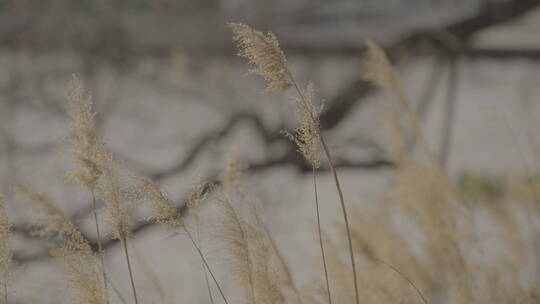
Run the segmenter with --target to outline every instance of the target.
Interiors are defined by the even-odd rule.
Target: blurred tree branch
[[[514,55],[522,55],[537,58],[540,53],[533,50],[474,50],[469,47],[470,41],[474,34],[484,29],[513,19],[540,5],[540,0],[514,0],[490,4],[476,15],[449,25],[444,28],[432,31],[418,31],[384,48],[393,63],[398,64],[405,59],[413,57],[429,55],[454,57],[461,56],[492,56],[496,58]],[[159,172],[152,172],[148,174],[152,179],[159,181],[185,171],[195,160],[200,153],[210,144],[226,137],[238,125],[245,122],[252,125],[266,145],[283,145],[287,148],[282,154],[272,158],[257,162],[247,163],[250,172],[257,172],[269,169],[281,165],[293,165],[300,172],[311,172],[289,141],[278,134],[281,128],[267,128],[260,117],[252,113],[240,112],[231,116],[223,126],[199,138],[189,149],[186,155],[170,168]],[[364,98],[375,91],[372,85],[359,76],[354,79],[335,96],[328,101],[326,110],[321,117],[322,130],[328,130],[334,128],[346,118],[353,108],[363,102]],[[390,161],[382,159],[375,159],[367,161],[353,162],[341,160],[335,165],[343,168],[362,168],[366,169],[386,167],[394,165]],[[44,250],[27,256],[18,251],[14,259],[20,263],[41,260],[48,257],[48,253]],[[352,49],[309,49],[310,54],[325,54],[329,52],[359,54],[362,48]],[[133,231],[134,236],[146,231],[153,226],[151,222],[144,221],[137,223]],[[16,225],[13,232],[29,237],[28,229]],[[76,219],[82,218],[88,214],[89,209],[83,209],[71,216]],[[104,244],[104,248],[110,248],[119,243],[114,240],[109,240]],[[177,200],[177,206],[182,210],[184,198]],[[217,173],[207,177],[208,181],[216,181]],[[290,49],[291,52],[300,51],[304,52],[306,49]],[[89,237],[92,246],[96,247],[95,240]],[[285,42],[284,48],[288,49]]]
[[[437,31],[427,32],[421,31],[414,33],[395,43],[384,48],[389,58],[396,64],[406,58],[419,56],[443,54],[450,56],[459,56],[467,53],[469,41],[473,35],[482,30],[511,20],[521,16],[530,10],[540,5],[540,0],[512,0],[492,4],[474,16],[457,22]],[[342,91],[328,101],[326,110],[321,117],[322,128],[332,128],[341,122],[362,99],[374,91],[374,87],[360,76],[352,80]]]

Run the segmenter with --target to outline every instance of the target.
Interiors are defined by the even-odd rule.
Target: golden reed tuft
[[[162,191],[160,187],[150,180],[144,177],[135,177],[142,200],[150,202],[152,207],[153,212],[150,218],[151,219],[163,225],[168,228],[182,228],[184,224],[182,220],[182,216],[179,209],[174,206],[169,196],[166,192]]]
[[[304,98],[295,97],[295,102],[297,106],[300,125],[293,133],[286,131],[281,132],[297,145],[298,150],[315,170],[320,167],[320,150],[319,146],[320,126],[320,122],[319,117],[322,112],[324,107],[322,105],[318,106],[315,103],[315,95],[313,83],[309,82],[307,88],[303,94]]]
[[[253,29],[245,24],[235,23],[228,23],[229,27],[233,30],[233,38],[237,43],[239,51],[239,56],[247,58],[252,66],[248,72],[262,76],[268,83],[266,91],[277,92],[281,92],[285,91],[292,86],[290,75],[287,65],[287,61],[283,52],[280,48],[276,36],[270,32],[265,35],[261,32]]]
[[[360,304],[355,257],[349,225],[348,214],[344,196],[332,156],[324,138],[320,132],[319,117],[321,109],[314,105],[314,91],[312,85],[308,85],[306,92],[302,92],[289,69],[283,52],[279,47],[276,37],[270,33],[266,36],[268,41],[261,41],[261,37],[265,37],[261,32],[252,29],[246,25],[233,24],[234,39],[238,42],[240,50],[239,55],[247,58],[256,68],[255,73],[263,75],[268,82],[268,86],[272,87],[274,82],[280,80],[288,84],[280,90],[273,90],[278,92],[283,91],[293,85],[298,95],[296,102],[301,114],[301,125],[296,135],[288,135],[297,145],[300,151],[312,166],[313,172],[315,199],[320,244],[327,285],[328,303],[332,303],[320,225],[320,218],[317,193],[316,170],[320,165],[317,153],[317,141],[321,144],[333,177],[338,194],[344,222],[345,222],[353,282],[353,287],[355,291],[355,303]],[[271,44],[271,48],[263,46]],[[276,69],[281,73],[276,73]]]
[[[66,279],[72,291],[72,301],[77,303],[90,304],[104,304],[108,302],[107,292],[104,288],[102,272],[98,263],[97,257],[93,252],[88,242],[76,227],[66,216],[47,196],[36,192],[27,187],[19,185],[14,187],[15,193],[33,204],[35,218],[32,224],[34,235],[49,238],[57,238],[61,244],[52,244],[49,246],[51,255],[63,265]]]
[[[102,166],[103,158],[107,158],[108,154],[97,133],[96,127],[95,114],[92,108],[92,97],[84,89],[82,81],[78,77],[74,76],[70,82],[67,97],[66,109],[69,119],[66,125],[70,137],[61,141],[61,146],[72,158],[77,167],[67,173],[70,179],[91,191],[95,190],[100,176],[103,172]]]

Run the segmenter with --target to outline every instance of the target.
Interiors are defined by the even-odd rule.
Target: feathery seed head
[[[186,204],[187,208],[188,206],[189,213],[195,217],[198,217],[200,209],[201,204],[206,198],[208,193],[207,189],[212,188],[211,184],[209,187],[206,183],[198,182],[200,183],[196,183],[192,190],[189,192]]]
[[[139,185],[139,190],[142,200],[152,203],[153,215],[150,217],[157,222],[169,228],[178,228],[183,226],[180,210],[174,206],[169,196],[166,192],[162,191],[160,187],[149,179],[138,176],[135,177]]]
[[[29,188],[29,187],[22,185],[13,185],[13,192],[18,195],[19,199],[31,202],[35,217],[32,221],[32,235],[40,237],[50,237],[58,235],[63,235],[70,228],[66,224],[67,218],[62,210],[61,210],[52,202],[50,198]]]
[[[283,131],[281,132],[297,145],[298,151],[302,154],[312,167],[316,169],[320,167],[320,163],[319,154],[320,156],[319,146],[320,124],[319,117],[324,107],[315,105],[315,96],[313,84],[310,82],[302,98],[296,98],[296,102],[298,109],[298,114],[300,121],[300,127],[294,130],[294,134],[287,131]]]
[[[96,187],[97,181],[102,172],[99,159],[106,153],[105,149],[99,138],[96,128],[95,115],[92,109],[92,98],[84,89],[82,81],[74,75],[70,82],[67,97],[66,109],[69,119],[67,125],[70,135],[70,137],[61,141],[62,146],[72,158],[78,167],[67,174],[69,178],[82,186],[92,190]]]
[[[406,103],[402,89],[398,82],[397,77],[388,58],[384,52],[375,42],[369,40],[366,42],[367,50],[366,70],[364,74],[364,79],[373,83],[383,89],[388,93],[392,95],[391,101],[396,103],[400,107],[406,106]]]
[[[57,207],[51,199],[47,196],[22,185],[13,185],[13,191],[26,200],[31,202],[36,217],[32,222],[32,234],[39,237],[58,237],[65,240],[64,247],[71,250],[88,252],[91,253],[92,251],[86,240],[76,227],[67,217],[63,211]]]
[[[73,292],[73,302],[88,304],[107,304],[107,294],[103,287],[101,271],[98,266],[96,258],[88,242],[78,229],[52,201],[45,195],[35,192],[29,188],[21,185],[16,185],[13,190],[19,195],[32,202],[34,208],[38,216],[38,220],[34,221],[33,225],[35,228],[34,233],[39,236],[44,237],[58,237],[61,241],[61,245],[50,245],[50,252],[53,257],[63,265],[67,281]]]
[[[268,83],[266,90],[273,92],[282,92],[287,90],[292,85],[285,55],[279,46],[277,39],[274,34],[270,32],[265,35],[260,31],[255,30],[244,24],[236,23],[228,23],[229,27],[233,30],[233,40],[237,42],[239,51],[238,55],[247,59],[252,66],[249,71],[249,73],[261,75]]]
[[[71,290],[71,299],[72,303],[91,304],[108,304],[107,293],[103,286],[101,271],[97,265],[97,262],[92,252],[81,252],[65,247],[61,247],[52,245],[49,249],[50,253],[63,267],[65,278]]]
[[[129,209],[130,205],[134,200],[135,192],[130,183],[124,180],[125,176],[121,175],[120,170],[113,161],[111,156],[107,161],[103,163],[103,173],[97,186],[97,192],[98,196],[105,204],[107,211],[109,224],[111,224],[113,236],[118,239],[124,241],[130,236],[132,226]]]

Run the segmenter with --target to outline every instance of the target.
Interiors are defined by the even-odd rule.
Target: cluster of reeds
[[[13,186],[15,196],[34,205],[33,235],[49,239],[51,255],[62,264],[72,293],[71,302],[101,304],[115,302],[108,289],[113,290],[120,302],[127,302],[110,278],[103,244],[106,238],[98,210],[99,202],[105,206],[110,236],[120,242],[124,252],[134,303],[139,303],[129,244],[132,226],[131,207],[135,204],[148,204],[152,211],[151,219],[164,227],[187,237],[201,262],[210,302],[264,304],[297,303],[480,303],[537,302],[539,297],[540,272],[536,271],[523,283],[523,273],[531,265],[540,265],[538,217],[538,193],[540,186],[530,175],[526,180],[509,178],[502,196],[515,204],[494,203],[485,197],[468,195],[453,183],[428,148],[421,132],[420,124],[410,110],[397,76],[382,50],[374,42],[367,42],[366,78],[384,91],[386,97],[383,109],[386,129],[393,145],[389,156],[396,162],[392,184],[376,209],[369,212],[348,206],[330,149],[321,130],[320,116],[324,107],[318,104],[313,83],[308,83],[304,88],[298,85],[275,36],[251,29],[248,25],[230,23],[241,56],[247,58],[252,65],[250,72],[263,76],[271,92],[283,92],[293,87],[297,95],[293,102],[298,111],[299,127],[292,131],[282,131],[295,145],[312,169],[315,213],[323,279],[315,278],[317,288],[299,291],[283,258],[263,222],[256,199],[240,187],[245,167],[234,158],[230,159],[216,182],[196,182],[180,208],[164,190],[150,179],[130,173],[119,165],[98,134],[91,98],[78,78],[74,77],[70,85],[67,106],[69,136],[60,143],[75,164],[67,177],[89,192],[97,239],[95,248],[60,209],[46,196],[21,185]],[[317,177],[322,166],[331,171],[342,216],[338,240],[326,236],[322,226]],[[238,287],[239,294],[226,288],[211,260],[203,249],[200,232],[203,205],[214,211],[213,225],[218,236],[226,273]],[[8,304],[8,286],[13,273],[10,233],[11,227],[2,197],[0,197],[0,257],[4,302]],[[163,286],[153,271],[144,266],[163,302],[167,302]],[[485,221],[491,222],[491,235],[486,237],[481,227]],[[499,254],[489,251],[492,245],[507,249],[507,253]],[[341,255],[345,246],[347,255]],[[213,295],[216,288],[219,298]]]

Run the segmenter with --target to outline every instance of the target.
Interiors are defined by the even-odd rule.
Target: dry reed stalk
[[[367,52],[366,71],[364,74],[364,78],[372,82],[384,90],[384,93],[388,96],[393,108],[393,113],[403,113],[405,117],[406,126],[398,126],[398,119],[394,117],[389,117],[388,122],[394,136],[394,141],[399,147],[397,150],[399,159],[403,165],[407,166],[410,162],[407,158],[407,152],[403,150],[406,146],[402,130],[412,129],[413,133],[413,143],[418,141],[423,152],[430,163],[430,168],[434,171],[433,174],[438,177],[433,180],[444,179],[444,174],[435,158],[427,146],[421,128],[420,122],[409,108],[405,95],[396,75],[390,63],[383,50],[377,44],[372,41],[367,41]],[[425,296],[413,281],[399,269],[388,263],[375,257],[374,260],[392,270],[406,280],[415,290],[423,302],[427,304],[428,302]]]
[[[251,258],[247,235],[240,216],[238,215],[228,199],[222,192],[216,192],[215,202],[222,208],[223,214],[223,219],[220,225],[220,233],[226,237],[225,243],[230,254],[233,262],[229,263],[231,270],[231,274],[239,279],[242,284],[245,293],[250,302],[256,304],[253,274],[253,264]]]
[[[104,203],[105,203],[108,214],[108,219],[112,227],[113,236],[121,242],[123,249],[130,280],[132,292],[135,304],[138,304],[138,299],[134,276],[129,254],[128,243],[131,233],[131,221],[129,213],[129,206],[134,199],[133,194],[134,189],[132,189],[130,184],[124,181],[119,169],[113,161],[112,157],[109,153],[104,155],[101,160],[101,164],[103,168],[103,172],[101,177],[97,186],[97,192]]]
[[[16,193],[23,196],[28,200],[32,202],[34,211],[36,218],[33,222],[33,227],[32,234],[41,237],[58,237],[61,241],[61,245],[50,245],[50,254],[63,264],[65,270],[68,283],[75,291],[73,300],[78,303],[89,304],[104,304],[108,302],[107,292],[104,288],[102,280],[102,271],[92,250],[88,242],[71,221],[66,216],[49,198],[42,194],[35,192],[24,186],[16,185],[14,189]]]
[[[206,197],[207,192],[206,191],[205,184],[201,183],[194,183],[196,185],[190,193],[187,200],[186,205],[188,209],[189,214],[191,215],[195,222],[196,242],[195,242],[200,251],[202,257],[204,257],[201,239],[200,232],[200,217],[199,215],[202,202]],[[207,267],[207,263],[201,258],[202,265],[204,274],[205,283],[211,304],[214,304],[214,299],[212,293],[208,276]],[[222,288],[219,285],[218,288]]]
[[[332,299],[329,280],[328,270],[325,252],[323,243],[320,216],[318,197],[317,190],[316,174],[316,170],[317,169],[313,168],[313,180],[315,200],[316,209],[317,225],[318,232],[319,242],[323,264],[325,280],[329,304],[332,304]]]
[[[366,42],[367,50],[367,56],[364,75],[366,80],[381,88],[386,95],[390,106],[390,111],[394,116],[390,118],[391,127],[396,135],[391,139],[399,144],[398,157],[408,152],[404,149],[408,146],[405,142],[407,138],[403,133],[409,130],[413,132],[410,144],[417,144],[421,151],[433,167],[439,166],[440,163],[428,147],[422,129],[420,122],[414,113],[409,107],[406,96],[395,72],[389,60],[384,52],[375,42],[369,40]],[[398,119],[397,115],[403,115],[402,119]]]
[[[108,214],[108,219],[111,224],[114,237],[121,241],[123,246],[134,298],[136,304],[138,303],[127,243],[130,233],[131,226],[128,207],[132,190],[129,185],[125,185],[119,168],[114,162],[112,155],[106,148],[97,134],[94,118],[95,114],[92,110],[91,96],[85,92],[82,83],[78,78],[74,77],[71,83],[68,98],[67,111],[70,118],[67,125],[73,137],[63,141],[63,145],[72,156],[78,168],[69,173],[69,177],[91,192],[93,199],[92,208],[98,236],[98,242],[101,243],[101,236],[95,202],[96,195],[105,203]],[[104,282],[105,287],[106,277],[103,253],[102,247],[100,252]],[[98,243],[98,248],[102,246]]]
[[[320,126],[319,117],[324,107],[315,105],[315,97],[313,84],[309,83],[306,91],[305,98],[300,98],[296,100],[298,111],[298,115],[300,122],[300,127],[296,128],[293,134],[287,131],[282,131],[290,140],[296,144],[299,153],[301,153],[312,168],[314,196],[317,222],[317,230],[319,243],[320,247],[328,299],[328,303],[331,304],[332,300],[326,258],[322,236],[322,233],[317,186],[317,171],[320,166],[319,136],[320,132]]]
[[[215,190],[215,201],[222,213],[218,228],[220,238],[223,242],[228,253],[226,257],[230,272],[239,282],[245,293],[248,303],[268,304],[301,303],[301,300],[294,286],[289,272],[274,244],[264,227],[255,214],[256,221],[253,225],[238,214],[229,198],[220,190]]]
[[[92,197],[92,212],[94,219],[97,237],[98,251],[100,258],[104,286],[106,291],[108,288],[105,261],[105,254],[102,247],[102,239],[97,211],[95,193],[98,181],[102,173],[100,161],[105,152],[105,148],[98,135],[96,127],[95,114],[92,109],[93,105],[91,95],[85,92],[83,84],[81,80],[73,75],[68,91],[66,108],[69,118],[67,126],[71,137],[65,139],[61,142],[63,147],[72,158],[77,168],[68,173],[68,177],[90,192]]]
[[[200,223],[200,217],[199,219],[200,209],[201,205],[206,198],[207,194],[207,190],[214,187],[211,185],[207,185],[204,183],[196,183],[195,185],[189,194],[186,204],[189,215],[195,220],[197,227],[197,233],[199,232],[198,227]],[[225,303],[228,304],[228,300],[225,296],[223,291],[218,283],[217,279],[211,269],[202,251],[202,248],[197,243],[190,230],[191,229],[188,224],[184,221],[184,230],[188,236],[194,247],[197,251],[204,265],[210,274],[220,293]],[[209,285],[207,283],[207,288],[210,295],[211,300],[213,301]],[[200,239],[197,235],[197,239],[200,245]],[[205,278],[206,276],[206,270],[205,272]]]
[[[96,199],[94,191],[92,189],[91,193],[92,197],[92,211],[94,219],[95,226],[97,237],[98,253],[100,257],[100,260],[102,271],[104,282],[104,286],[105,290],[108,290],[107,282],[108,282],[105,266],[105,254],[102,245],[102,238],[99,223],[96,204]],[[108,298],[107,301],[108,303]]]
[[[131,248],[134,255],[134,259],[143,273],[144,273],[149,283],[151,289],[153,289],[158,295],[162,304],[170,304],[171,302],[169,298],[168,293],[158,275],[154,270],[147,262],[143,255],[137,247],[133,244],[131,244]]]
[[[356,304],[359,304],[358,281],[356,271],[356,265],[355,261],[352,241],[348,216],[343,193],[341,188],[339,179],[334,164],[332,157],[330,153],[327,145],[322,135],[323,134],[319,134],[319,138],[322,145],[333,176],[335,185],[338,192],[339,197],[341,206],[342,214],[345,224],[347,237],[350,260],[353,274],[354,287],[355,293],[355,298]]]
[[[214,304],[214,301],[210,285],[210,282],[208,277],[208,273],[205,266],[204,262],[200,262],[202,263],[203,270],[204,272],[205,284],[207,288],[207,291],[209,295],[210,303],[213,304]],[[196,236],[197,234],[197,243],[202,252],[202,249],[203,251],[202,244],[200,238],[200,228],[197,224]]]
[[[161,224],[167,228],[178,229],[182,229],[187,235],[205,267],[217,287],[220,294],[225,303],[229,303],[219,283],[201,249],[198,245],[188,227],[183,219],[179,209],[174,206],[167,193],[161,190],[159,186],[147,178],[135,176],[138,185],[137,190],[138,194],[142,200],[152,203],[153,212],[152,219]],[[186,203],[189,212],[197,219],[200,206],[206,195],[206,185],[201,183],[191,192]]]
[[[5,206],[5,202],[4,197],[0,194],[0,266],[2,270],[3,274],[2,280],[4,301],[7,304],[8,302],[8,284],[10,280],[12,272],[13,254],[10,246],[11,228],[12,226],[9,219]]]
[[[222,186],[213,186],[212,197],[221,212],[218,223],[219,237],[223,243],[227,253],[225,257],[231,273],[239,282],[249,303],[268,304],[291,303],[301,303],[301,299],[294,285],[290,272],[276,246],[265,227],[259,215],[257,205],[242,189],[241,184],[242,171],[245,167],[233,157],[229,157],[228,161],[219,181]],[[249,207],[251,222],[235,210],[231,198]]]
[[[134,298],[135,304],[138,304],[138,300],[137,293],[135,285],[133,273],[130,260],[129,252],[127,246],[127,237],[122,238],[124,239],[120,239],[121,242],[123,247],[126,259],[130,280],[131,285]]]
[[[185,231],[192,244],[196,250],[209,273],[217,287],[220,294],[225,303],[225,304],[229,303],[226,297],[225,296],[223,291],[208,263],[202,251],[196,243],[192,235],[191,234],[188,229],[185,229]]]
[[[320,109],[313,105],[313,101],[308,99],[309,95],[304,96],[288,66],[287,61],[283,52],[280,48],[276,37],[271,33],[265,35],[261,32],[252,29],[247,25],[235,23],[228,23],[234,34],[233,38],[238,44],[239,52],[239,56],[247,58],[253,67],[248,72],[260,75],[268,81],[268,90],[276,92],[282,92],[293,86],[299,97],[297,101],[298,106],[304,111],[307,119],[306,129],[304,131],[310,136],[305,138],[312,141],[317,138],[323,148],[323,151],[329,164],[338,194],[343,218],[345,223],[347,236],[353,281],[355,293],[355,303],[359,304],[358,280],[356,270],[356,266],[347,210],[343,193],[335,166],[330,151],[320,130],[314,123],[318,123],[318,116]],[[300,140],[299,150],[305,155],[308,160],[312,159],[311,151],[303,151],[306,144],[312,144],[309,148],[313,147],[312,142],[303,142]],[[299,133],[301,140],[303,134]],[[311,93],[308,89],[307,94]]]

